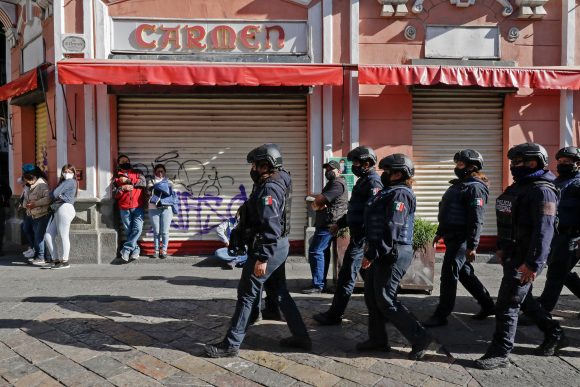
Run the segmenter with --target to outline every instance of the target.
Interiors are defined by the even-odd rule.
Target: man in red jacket
[[[120,214],[126,235],[126,240],[123,244],[121,250],[121,258],[125,262],[139,258],[140,254],[140,249],[137,242],[141,235],[143,225],[144,207],[146,200],[145,191],[146,183],[144,175],[137,170],[132,169],[129,158],[125,155],[119,155],[117,159],[118,169],[113,182],[113,194],[120,210]]]

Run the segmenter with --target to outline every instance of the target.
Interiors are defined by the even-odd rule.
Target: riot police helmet
[[[535,143],[523,143],[525,144],[520,144],[513,147],[509,150],[507,155],[509,160],[513,160],[517,158],[521,158],[525,161],[536,160],[539,168],[545,168],[548,163],[548,154],[546,150],[542,145]]]
[[[556,153],[555,158],[557,160],[563,157],[567,157],[573,159],[575,162],[580,161],[580,149],[576,147],[572,146],[568,146],[561,149]]]
[[[388,169],[394,172],[400,171],[408,178],[413,177],[415,172],[414,164],[410,157],[404,154],[398,153],[384,157],[379,164],[379,169],[383,170]]]
[[[362,163],[368,161],[371,166],[376,165],[377,161],[377,157],[374,151],[371,147],[365,146],[360,146],[353,149],[348,153],[347,158],[351,162],[356,160]]]
[[[265,161],[269,163],[273,168],[281,168],[283,165],[283,159],[278,144],[269,143],[268,144],[264,144],[254,149],[248,153],[247,158],[247,163],[257,163],[261,161]]]
[[[455,154],[453,159],[455,163],[461,161],[469,165],[473,165],[479,170],[483,169],[483,156],[478,151],[471,149],[463,149]]]

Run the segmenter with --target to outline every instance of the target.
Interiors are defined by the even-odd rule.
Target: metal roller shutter
[[[458,151],[465,148],[472,148],[479,151],[484,156],[484,172],[490,181],[490,193],[482,235],[496,235],[496,219],[494,207],[495,200],[502,191],[502,148],[503,94],[489,91],[425,89],[413,90],[413,153],[416,170],[416,184],[414,188],[417,196],[417,216],[437,223],[438,204],[444,192],[449,186],[449,180],[455,178],[453,156]]]
[[[46,172],[48,168],[47,151],[47,135],[48,117],[46,103],[42,102],[42,103],[35,105],[35,159],[36,165]]]
[[[174,182],[180,198],[180,212],[173,220],[169,237],[174,240],[217,240],[214,229],[222,220],[235,215],[237,209],[251,192],[252,182],[249,176],[250,167],[246,162],[246,155],[252,148],[269,141],[280,145],[286,169],[291,172],[294,182],[290,240],[303,240],[307,214],[304,199],[307,193],[307,129],[306,96],[286,96],[264,95],[256,96],[216,95],[210,96],[180,97],[118,96],[118,124],[119,152],[128,155],[134,165],[148,173],[153,173],[153,166],[159,162],[165,165],[169,176]],[[151,229],[147,223],[144,230],[149,230],[143,235],[145,240],[151,240]]]

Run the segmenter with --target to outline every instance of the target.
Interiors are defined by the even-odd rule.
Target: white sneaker
[[[30,262],[32,265],[43,266],[47,263],[43,258],[37,258]]]
[[[35,254],[35,250],[33,248],[29,248],[29,249],[25,251],[22,253],[24,257],[28,258],[32,258]]]

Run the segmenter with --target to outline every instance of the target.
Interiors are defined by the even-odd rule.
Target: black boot
[[[425,336],[412,345],[412,350],[408,355],[408,359],[417,361],[422,359],[426,353],[430,344],[433,340],[429,334],[425,334]]]
[[[569,346],[569,342],[563,331],[559,334],[555,334],[547,335],[544,340],[543,343],[534,350],[534,354],[540,356],[553,356],[558,350]]]
[[[437,315],[438,314],[433,314],[429,319],[422,323],[423,326],[430,328],[439,327],[448,325],[448,321],[446,317],[442,317]]]
[[[302,349],[308,351],[312,350],[312,344],[311,339],[307,336],[301,337],[303,336],[293,336],[285,338],[279,341],[280,346],[289,348],[293,348]]]
[[[482,306],[480,312],[470,317],[474,320],[484,320],[488,317],[494,315],[495,315],[495,308],[494,304],[490,304],[492,305]]]
[[[328,312],[323,312],[325,313],[321,313],[313,315],[313,319],[316,321],[321,325],[326,326],[335,325],[339,325],[343,322],[341,317],[337,317]]]
[[[379,351],[390,352],[391,349],[387,342],[383,342],[377,341],[370,339],[366,340],[366,341],[359,343],[356,344],[356,350],[361,352],[368,351]]]

